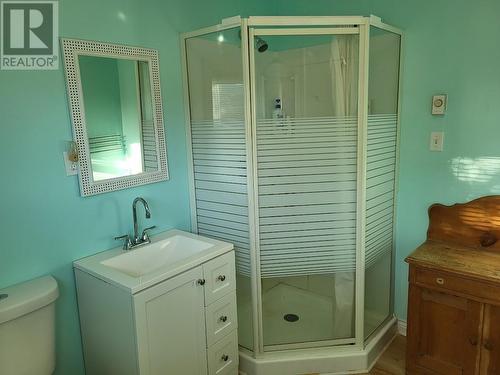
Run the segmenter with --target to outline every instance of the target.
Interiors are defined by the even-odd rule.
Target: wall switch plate
[[[433,151],[443,151],[444,137],[444,132],[431,132],[430,143],[430,150]]]
[[[68,176],[77,175],[78,173],[78,163],[69,160],[68,156],[68,152],[64,151],[66,152],[63,152],[63,156],[65,164],[66,171],[66,175]]]
[[[434,95],[432,99],[432,115],[444,115],[446,110],[447,100],[447,95]]]

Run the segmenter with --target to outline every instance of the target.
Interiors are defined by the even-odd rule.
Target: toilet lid
[[[45,276],[40,278],[17,284],[6,288],[0,289],[0,324],[12,320],[41,308],[55,301],[59,296],[57,281],[51,276]]]

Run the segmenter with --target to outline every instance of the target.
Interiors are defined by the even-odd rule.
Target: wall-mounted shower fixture
[[[259,37],[255,37],[255,48],[261,53],[262,53],[268,50],[269,46],[267,42],[263,39]],[[241,39],[241,31],[239,31],[238,34],[240,41]]]
[[[260,37],[256,37],[255,40],[256,40],[256,44],[255,45],[257,50],[261,53],[265,52],[268,48],[269,46],[267,42],[261,38]]]

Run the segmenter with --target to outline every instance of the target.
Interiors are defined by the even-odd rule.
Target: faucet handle
[[[156,228],[156,225],[154,225],[149,227],[148,227],[143,230],[141,237],[142,241],[145,241],[150,242],[149,236],[147,232],[148,231],[153,229]]]
[[[114,239],[117,240],[124,240],[123,250],[129,250],[132,246],[132,242],[130,236],[127,234],[124,235],[115,237]]]

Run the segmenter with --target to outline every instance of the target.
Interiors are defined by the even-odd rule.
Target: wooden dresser
[[[411,375],[500,374],[500,240],[500,200],[500,196],[488,196],[466,203],[452,206],[432,205],[429,210],[430,221],[427,236],[427,241],[415,250],[406,260],[410,264],[409,279],[407,373]]]

